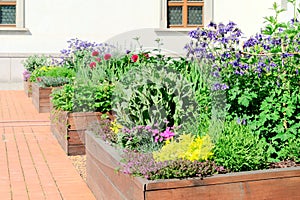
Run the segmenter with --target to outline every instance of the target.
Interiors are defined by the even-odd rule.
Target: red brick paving
[[[33,200],[41,200],[45,199],[56,200],[89,200],[95,198],[85,182],[80,176],[50,131],[49,113],[38,113],[32,104],[31,99],[27,97],[23,91],[0,91],[0,185],[0,200],[24,200],[28,199]]]

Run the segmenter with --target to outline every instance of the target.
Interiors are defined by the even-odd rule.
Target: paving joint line
[[[45,189],[42,184],[40,174],[37,169],[37,166],[35,161],[33,157],[33,154],[29,146],[30,146],[28,142],[28,139],[25,134],[24,135],[24,137],[26,144],[27,145],[31,160],[34,166],[34,169],[37,175],[40,187],[41,187],[43,195],[43,196],[46,200],[46,196]],[[24,129],[23,132],[24,133]]]
[[[18,155],[18,159],[20,166],[21,170],[24,183],[25,184],[26,192],[28,200],[30,199],[29,194],[27,181],[26,181],[23,167],[22,162],[20,157],[21,155],[20,156],[20,151],[18,145],[18,143],[15,132],[13,134],[16,146],[16,148]]]
[[[5,141],[5,146],[6,160],[7,170],[8,174],[9,182],[10,195],[11,199],[13,198],[13,194],[11,180],[11,172],[9,168],[9,163],[8,154],[8,150],[6,142]],[[5,138],[5,131],[3,134]]]
[[[0,128],[13,127],[22,127],[43,126],[49,126],[51,125],[49,120],[45,121],[47,120],[3,120],[5,121],[0,121]]]
[[[52,180],[53,180],[55,184],[59,194],[62,200],[63,198],[64,200],[62,192],[58,184],[56,179],[55,179],[53,174],[52,169],[49,164],[44,152],[43,149],[42,149],[38,139],[34,131],[33,132],[33,136],[36,140],[38,147],[39,148],[43,158],[46,164],[50,174],[51,174]]]

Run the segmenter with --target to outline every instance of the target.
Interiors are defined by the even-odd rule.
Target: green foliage
[[[117,145],[123,149],[127,149],[145,153],[155,151],[161,148],[162,143],[154,142],[154,138],[153,133],[149,130],[142,126],[138,126],[128,130],[130,129],[123,128],[117,135]]]
[[[286,22],[279,22],[279,15],[284,11],[274,2],[273,9],[276,15],[265,18],[266,24],[262,31],[242,42],[242,35],[236,24],[230,21],[227,25],[222,23],[218,24],[211,23],[207,29],[199,29],[190,33],[192,40],[187,46],[188,52],[193,58],[198,59],[203,63],[207,63],[211,68],[211,74],[213,78],[209,80],[214,84],[208,84],[209,89],[213,90],[210,94],[209,104],[207,104],[211,110],[211,118],[217,120],[225,118],[228,122],[237,118],[245,119],[247,123],[259,136],[263,138],[271,145],[270,152],[270,160],[278,161],[282,147],[289,138],[298,138],[300,135],[300,115],[299,95],[300,87],[300,77],[299,73],[300,67],[300,56],[299,52],[300,46],[300,24],[297,20],[298,11],[295,1],[291,0],[295,10],[293,20]],[[217,114],[216,118],[213,113]]]
[[[116,84],[116,88],[114,94],[114,105],[113,109],[116,113],[118,122],[124,126],[130,128],[136,125],[153,125],[158,122],[161,128],[165,128],[164,120],[168,120],[169,126],[177,126],[181,125],[184,126],[195,119],[195,113],[197,113],[197,105],[194,99],[194,94],[190,83],[185,80],[180,74],[166,67],[151,65],[141,66],[140,67],[130,71]]]
[[[71,80],[74,76],[75,78],[76,72],[75,74],[74,70],[62,67],[56,66],[43,66],[33,71],[30,77],[30,81],[32,82],[36,82],[38,77],[56,77],[54,78],[61,77],[65,77],[70,79]]]
[[[60,89],[56,90],[51,94],[53,106],[58,109],[61,109],[66,111],[79,112],[103,112],[103,113],[111,111],[111,98],[114,86],[106,82],[97,84],[83,83],[76,82],[72,84],[68,84],[64,86]]]
[[[30,82],[36,82],[38,77],[44,76],[46,72],[52,68],[54,67],[50,66],[42,66],[42,67],[35,69],[31,74],[30,79],[29,77]]]
[[[258,136],[258,134],[253,133],[248,126],[238,124],[234,121],[230,122],[225,122],[223,130],[218,139],[213,150],[214,158],[215,162],[219,165],[223,166],[227,169],[233,171],[249,171],[254,170],[263,169],[267,167],[268,159],[270,157],[268,154],[268,145],[266,141]]]
[[[35,54],[35,55],[30,56],[21,62],[26,70],[32,73],[34,70],[40,68],[40,67],[50,65],[51,61],[50,60],[47,56],[43,55],[40,56]]]
[[[88,82],[75,82],[74,87],[73,109],[74,112],[86,112],[90,111],[97,112],[101,112],[105,113],[106,112],[111,111],[111,101],[112,95],[114,88],[115,87],[107,82],[106,82],[95,84]]]
[[[280,161],[289,159],[294,161],[298,163],[300,162],[300,138],[292,138],[288,140],[287,140],[285,145],[283,145],[279,153],[279,155],[278,157]]]
[[[68,111],[72,111],[73,110],[73,106],[74,90],[73,84],[67,84],[63,86],[61,87],[63,88],[57,88],[53,90],[50,96],[52,97],[51,100],[52,103],[54,108],[55,108],[58,110]]]
[[[72,81],[69,78],[65,77],[53,77],[41,76],[43,77],[39,77],[38,81],[38,85],[41,87],[45,88],[46,87],[58,87],[69,83]]]

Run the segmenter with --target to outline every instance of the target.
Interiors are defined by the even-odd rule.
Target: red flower
[[[37,77],[36,79],[39,83],[40,81],[41,83],[42,79],[41,77]]]
[[[111,58],[111,54],[105,54],[104,56],[104,60],[109,60]]]
[[[96,67],[96,63],[95,62],[91,62],[89,65],[91,69],[95,68]]]
[[[149,58],[149,54],[147,53],[142,54],[144,55],[144,57],[148,59]]]
[[[92,56],[98,56],[99,54],[99,52],[97,51],[93,51],[92,54]]]
[[[131,57],[132,62],[136,62],[138,60],[139,56],[137,54],[133,54]]]
[[[97,57],[96,60],[99,64],[101,62],[101,58]]]

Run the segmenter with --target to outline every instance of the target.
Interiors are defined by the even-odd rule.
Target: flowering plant
[[[23,77],[24,81],[29,81],[30,76],[32,72],[36,69],[41,68],[39,67],[50,65],[51,61],[47,56],[43,55],[39,55],[33,54],[35,55],[30,56],[24,60],[23,59],[22,63],[25,69],[23,73]]]
[[[253,132],[266,139],[270,146],[268,150],[270,154],[269,161],[278,161],[279,158],[288,157],[285,150],[285,144],[292,140],[299,137],[300,120],[299,99],[299,83],[300,81],[299,70],[300,25],[297,19],[296,5],[295,1],[288,1],[294,4],[295,10],[295,16],[291,21],[284,23],[278,21],[278,15],[282,12],[274,2],[273,8],[275,12],[275,16],[265,17],[267,25],[261,32],[242,42],[242,33],[235,23],[231,22],[227,24],[219,23],[221,24],[210,23],[207,29],[198,29],[190,32],[191,41],[186,47],[188,51],[188,55],[192,58],[211,65],[210,89],[218,93],[217,99],[219,112],[224,110],[225,114],[222,117],[228,121],[235,119],[239,120],[242,119],[247,125],[251,127]]]
[[[87,67],[90,65],[93,56],[99,56],[97,55],[105,56],[106,59],[110,59],[108,57],[113,50],[114,48],[113,46],[105,43],[98,43],[86,41],[81,40],[77,38],[73,39],[70,39],[70,40],[66,42],[69,44],[67,48],[60,51],[62,55],[61,58],[62,59],[58,64],[63,66],[67,68],[71,68],[75,69],[76,72],[78,68]]]
[[[161,58],[152,61],[152,55],[144,58],[142,54],[127,52],[129,56],[122,57],[124,66],[132,66],[116,80],[112,108],[115,112],[116,120],[111,124],[106,122],[106,128],[101,127],[95,131],[105,140],[123,150],[122,157],[121,170],[125,173],[144,177],[148,179],[183,178],[197,176],[203,176],[230,171],[239,171],[263,169],[268,168],[271,162],[276,162],[289,159],[299,162],[299,137],[300,131],[299,80],[299,34],[300,26],[296,17],[290,22],[284,23],[278,22],[278,15],[281,11],[274,3],[275,17],[266,17],[267,24],[262,31],[246,40],[242,40],[243,36],[242,32],[234,22],[216,24],[211,22],[207,28],[190,31],[191,42],[186,45],[188,52],[188,59],[177,60]],[[295,5],[296,1],[288,0]]]

